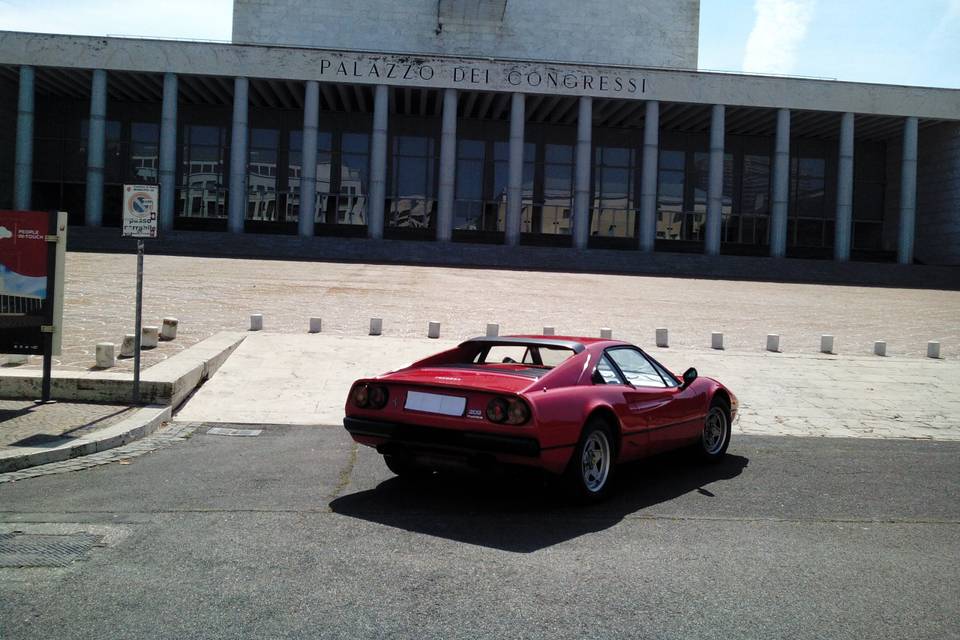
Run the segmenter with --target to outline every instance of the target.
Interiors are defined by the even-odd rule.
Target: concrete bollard
[[[261,331],[263,328],[263,314],[252,314],[250,317],[250,331]]]
[[[430,321],[428,327],[428,338],[433,339],[438,339],[440,336],[440,322]]]
[[[160,340],[169,341],[176,339],[178,328],[178,320],[175,318],[169,317],[163,319],[160,334]]]
[[[821,335],[821,344],[820,349],[821,353],[830,354],[834,354],[834,336],[830,335]]]
[[[724,350],[723,332],[712,332],[711,337],[711,348],[718,350]]]
[[[108,343],[98,343],[96,346],[96,366],[99,368],[110,368],[116,365],[115,345],[112,343],[106,342]]]
[[[488,323],[486,327],[486,337],[498,337],[500,328],[499,324],[495,323]]]
[[[371,318],[370,321],[369,331],[369,335],[374,336],[378,336],[382,334],[382,326],[383,322],[382,318]]]
[[[875,355],[880,356],[886,356],[886,341],[876,341],[874,344],[874,351]]]
[[[940,343],[936,341],[929,341],[927,345],[927,358],[938,359],[940,358]]]
[[[309,317],[309,333],[313,334],[316,333],[320,333],[322,330],[322,319],[318,317]]]
[[[544,326],[543,329],[543,335],[546,336],[554,336],[555,334],[555,327],[551,326]]]
[[[7,364],[12,365],[20,365],[28,363],[28,356],[23,354],[11,354],[7,356]]]
[[[656,346],[662,348],[669,348],[669,337],[667,328],[659,328],[655,330],[656,342]]]
[[[155,326],[143,326],[141,336],[141,349],[148,349],[157,348],[159,341],[159,327]]]
[[[135,350],[135,334],[126,334],[122,342],[120,352],[120,357],[128,358],[134,356]]]
[[[766,344],[766,350],[772,352],[780,352],[780,336],[777,334],[768,334]]]
[[[612,329],[608,328],[601,328],[600,334],[600,338],[609,340],[612,339]]]

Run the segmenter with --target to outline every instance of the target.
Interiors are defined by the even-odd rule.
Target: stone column
[[[178,76],[173,73],[166,73],[164,77],[162,107],[159,158],[159,202],[160,228],[164,231],[172,230],[174,225],[176,193],[176,181],[175,177],[178,118]]]
[[[841,262],[849,261],[850,257],[852,233],[852,216],[854,177],[854,155],[855,117],[853,113],[843,113],[841,120],[841,129],[840,134],[837,185],[837,201],[835,227],[834,252],[835,260]]]
[[[592,164],[592,98],[588,96],[580,96],[579,101],[578,130],[577,137],[575,174],[575,188],[573,214],[573,246],[577,249],[586,249],[588,241],[590,224],[590,183]]]
[[[387,142],[389,107],[389,88],[385,85],[378,85],[375,89],[374,114],[372,138],[371,143],[370,196],[371,202],[369,207],[368,236],[373,239],[382,239],[384,234],[385,214],[387,154]]]
[[[301,237],[310,237],[314,235],[316,203],[317,164],[318,142],[319,104],[319,83],[315,81],[307,81],[305,88],[305,94],[300,182],[299,191],[299,207],[298,232]]]
[[[918,137],[918,117],[907,117],[904,122],[902,167],[901,174],[901,189],[898,255],[898,264],[912,264],[914,256],[917,185]]]
[[[658,175],[659,137],[659,101],[647,101],[646,106],[646,113],[644,125],[644,134],[640,202],[640,214],[639,247],[641,251],[652,252],[654,248],[656,233],[656,214]]]
[[[437,240],[443,242],[449,242],[452,238],[456,163],[458,94],[456,89],[449,88],[444,90],[443,101],[438,198]]]
[[[90,112],[88,132],[88,147],[86,193],[86,226],[98,227],[102,225],[105,152],[106,132],[107,76],[106,70],[94,70],[92,78]]]
[[[33,138],[35,99],[35,71],[33,67],[23,65],[20,69],[18,108],[15,151],[14,194],[13,206],[15,210],[31,210],[32,190]]]
[[[248,102],[249,80],[244,77],[236,77],[234,84],[234,95],[230,165],[228,221],[228,230],[232,233],[243,233],[248,199],[247,189],[248,167]]]
[[[512,97],[510,127],[507,207],[505,223],[505,241],[507,245],[514,246],[518,245],[520,240],[522,221],[522,201],[525,135],[525,95],[521,93],[514,93]]]
[[[724,168],[725,126],[725,105],[714,105],[712,109],[712,116],[710,137],[708,199],[705,235],[705,254],[713,256],[719,255],[721,245]]]
[[[790,137],[791,115],[790,111],[786,109],[780,109],[777,114],[777,119],[774,164],[773,171],[773,193],[770,224],[770,256],[775,257],[784,257],[786,252],[788,207],[789,198],[790,158]]]

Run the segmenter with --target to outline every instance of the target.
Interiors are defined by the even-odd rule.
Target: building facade
[[[684,253],[960,264],[960,90],[697,72],[697,0],[607,0],[599,2],[516,0],[427,0],[357,3],[236,0],[233,44],[48,35],[0,32],[0,185],[0,208],[66,210],[75,226],[118,227],[123,183],[159,183],[162,226],[167,230],[393,239]],[[210,235],[212,243],[230,242],[230,236]]]

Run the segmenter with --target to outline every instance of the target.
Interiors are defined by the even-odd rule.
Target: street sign
[[[159,191],[157,185],[124,185],[122,236],[140,238],[156,238],[158,234],[158,215],[157,208]]]
[[[155,185],[125,185],[123,197],[123,215],[122,236],[137,238],[137,278],[135,312],[135,328],[133,402],[138,404],[140,396],[142,309],[144,238],[158,238],[158,218],[157,207],[159,200],[159,188]]]

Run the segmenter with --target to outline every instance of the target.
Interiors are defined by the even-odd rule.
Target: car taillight
[[[386,406],[389,398],[389,393],[386,387],[379,385],[371,385],[369,392],[369,401],[371,408],[377,409],[381,409]]]
[[[353,402],[357,407],[366,408],[369,404],[370,397],[368,384],[361,384],[354,388],[352,396]]]
[[[521,425],[527,422],[530,417],[530,412],[528,407],[522,400],[516,399],[510,399],[508,403],[507,422],[513,425]]]
[[[356,386],[353,391],[352,396],[352,400],[355,405],[360,408],[383,409],[386,405],[389,398],[389,392],[385,386],[364,383]]]
[[[526,423],[530,418],[530,412],[525,402],[516,398],[504,399],[506,398],[494,398],[487,404],[486,415],[487,419],[495,423],[504,423],[512,425],[521,425]]]

